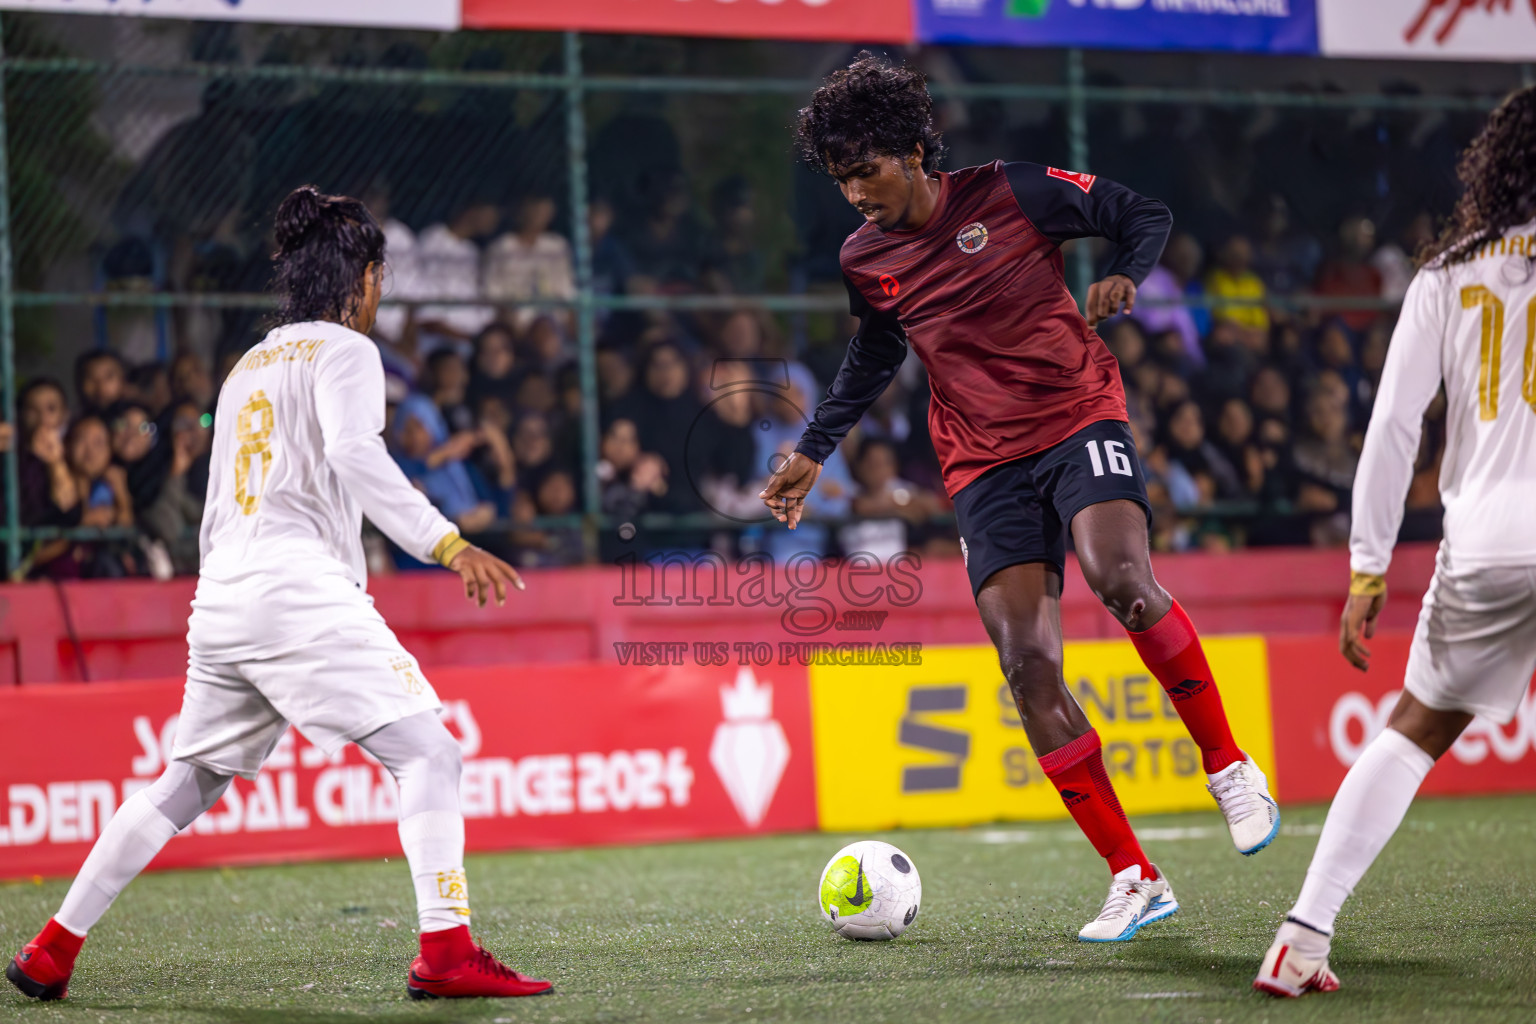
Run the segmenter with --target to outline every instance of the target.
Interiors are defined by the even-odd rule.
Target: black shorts
[[[974,595],[992,574],[1015,563],[1047,562],[1063,574],[1069,524],[1077,513],[1089,505],[1120,499],[1135,501],[1151,516],[1143,474],[1128,423],[1110,420],[1092,423],[1051,448],[993,467],[963,488],[954,499],[962,550]]]

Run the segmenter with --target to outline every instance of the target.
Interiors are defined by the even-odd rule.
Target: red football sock
[[[1159,876],[1140,847],[1109,780],[1103,763],[1101,742],[1095,730],[1091,730],[1062,747],[1038,757],[1039,764],[1058,790],[1071,815],[1099,854],[1107,860],[1112,874],[1134,865],[1140,865],[1143,879],[1153,880]]]
[[[1163,686],[1191,736],[1201,749],[1205,773],[1213,774],[1247,757],[1236,743],[1227,720],[1219,693],[1195,628],[1178,602],[1174,601],[1168,613],[1150,628],[1141,632],[1127,631],[1142,660]]]
[[[66,970],[71,968],[84,942],[84,937],[77,935],[50,918],[36,940],[39,944],[48,948],[56,965]]]
[[[475,947],[467,926],[462,925],[451,929],[420,933],[421,954],[432,974],[444,973],[470,959],[474,954]]]

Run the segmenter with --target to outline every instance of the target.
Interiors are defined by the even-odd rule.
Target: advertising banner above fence
[[[1314,0],[916,0],[918,39],[928,42],[1153,50],[1160,49],[1240,51],[1316,54],[1317,32]]]
[[[470,850],[640,842],[814,828],[816,824],[805,668],[578,665],[451,669],[432,673],[447,723],[465,754],[461,796]],[[0,694],[0,878],[73,873],[121,801],[159,776],[170,753],[182,692],[179,680],[23,688]],[[255,780],[236,779],[222,800],[169,845],[155,862],[157,868],[392,855],[398,850],[396,789],[386,771],[350,744],[331,759],[290,729]]]
[[[459,28],[460,0],[125,0],[0,0],[0,9],[58,13],[110,14],[203,20],[233,20],[255,22],[330,25],[352,25],[426,29],[450,31]]]
[[[463,24],[469,28],[533,29],[797,40],[841,40],[879,42],[909,42],[913,39],[911,0],[563,0],[557,3],[546,0],[463,0]]]
[[[1321,50],[1327,56],[1475,60],[1536,61],[1536,3],[1531,0],[1371,0],[1317,0]]]

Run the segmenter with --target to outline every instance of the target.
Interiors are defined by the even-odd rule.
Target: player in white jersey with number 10
[[[460,573],[470,600],[504,602],[508,587],[524,588],[514,569],[471,544],[407,480],[384,448],[384,374],[378,349],[367,336],[377,312],[385,257],[383,232],[362,203],[303,187],[288,196],[276,211],[276,289],[281,296],[280,325],[241,359],[220,390],[201,544],[201,569],[189,627],[189,668],[171,763],[161,778],[126,800],[103,831],[54,918],[7,966],[7,977],[28,996],[62,999],[84,938],[119,893],[173,836],[220,799],[234,775],[254,776],[290,723],[329,755],[354,741],[384,764],[399,785],[400,837],[417,894],[422,940],[406,986],[412,998],[534,995],[552,987],[505,967],[470,939],[463,822],[459,806],[460,749],[437,715],[442,705],[413,658],[400,645],[368,597],[360,528],[363,514],[406,551]]]
[[[1340,907],[1401,822],[1423,778],[1477,714],[1502,724],[1513,719],[1536,669],[1536,383],[1536,87],[1509,96],[1462,157],[1458,172],[1466,191],[1403,299],[1353,489],[1350,594],[1341,624],[1340,650],[1358,669],[1368,668],[1368,640],[1386,597],[1385,579],[1419,445],[1422,415],[1443,383],[1446,394],[1446,446],[1439,483],[1444,509],[1444,537],[1411,646],[1403,693],[1384,731],[1369,744],[1347,774],[1331,806],[1299,899],[1282,925],[1253,985],[1285,997],[1337,989],[1339,982],[1327,965],[1329,944]]]

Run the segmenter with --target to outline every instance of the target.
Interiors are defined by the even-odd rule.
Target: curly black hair
[[[933,128],[932,102],[923,74],[862,50],[853,64],[833,72],[815,92],[809,105],[799,111],[795,142],[802,158],[813,169],[825,173],[829,165],[843,165],[873,156],[907,157],[922,143],[924,172],[936,170],[945,151],[940,136]]]
[[[346,196],[324,194],[308,184],[292,191],[277,208],[274,225],[277,248],[273,255],[275,274],[273,289],[281,298],[275,320],[284,324],[317,320],[346,321],[360,300],[363,275],[370,264],[383,262],[386,238],[374,217],[360,200]]]
[[[1438,237],[1425,245],[1418,255],[1421,265],[1436,260],[1446,265],[1469,261],[1482,246],[1501,237],[1510,228],[1536,219],[1536,85],[1511,94],[1490,115],[1483,129],[1463,153],[1457,165],[1457,177],[1466,188]]]

